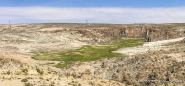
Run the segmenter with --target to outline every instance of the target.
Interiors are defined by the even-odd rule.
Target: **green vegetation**
[[[41,75],[43,75],[44,72],[38,68],[36,68],[36,71]]]
[[[22,71],[25,75],[26,73],[27,75],[28,71],[27,69],[23,69]]]
[[[132,38],[128,39],[118,40],[113,40],[113,43],[109,45],[87,45],[82,47],[82,48],[75,50],[67,51],[51,52],[47,52],[35,53],[37,54],[33,57],[32,58],[39,60],[46,60],[57,61],[61,61],[61,63],[57,64],[56,67],[61,67],[66,66],[66,65],[76,61],[84,62],[88,61],[92,61],[104,58],[110,58],[114,57],[121,56],[121,54],[111,52],[113,51],[117,51],[115,50],[126,47],[131,47],[141,45],[143,44],[143,39],[139,38],[135,39],[137,38]]]
[[[25,78],[26,79],[22,79],[21,82],[25,82],[29,81]]]
[[[35,86],[33,84],[29,83],[24,83],[24,86]]]

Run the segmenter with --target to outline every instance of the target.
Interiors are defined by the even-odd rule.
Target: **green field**
[[[111,41],[114,43],[107,45],[88,45],[84,46],[79,49],[68,51],[49,52],[42,52],[36,53],[36,55],[32,57],[33,59],[42,60],[59,61],[63,62],[63,61],[66,63],[60,63],[54,66],[59,67],[63,67],[76,61],[84,62],[88,61],[92,61],[104,58],[111,58],[120,56],[123,55],[118,53],[114,53],[111,51],[116,51],[118,49],[128,47],[138,46],[143,44],[143,40],[145,39],[137,38],[132,38],[128,39],[116,40]]]

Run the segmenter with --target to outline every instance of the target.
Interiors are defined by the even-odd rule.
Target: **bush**
[[[27,74],[28,70],[27,69],[23,69],[22,72],[26,74]]]
[[[29,83],[25,83],[24,86],[34,86],[34,85]]]
[[[36,68],[36,71],[41,75],[43,75],[43,71],[38,68]]]
[[[21,82],[27,82],[29,80],[25,79],[22,79]]]

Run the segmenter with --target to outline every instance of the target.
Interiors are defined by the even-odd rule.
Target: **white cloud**
[[[89,22],[96,23],[178,23],[185,22],[185,10],[184,12],[185,7],[165,8],[116,8],[112,7],[108,8],[95,8],[97,7],[91,8],[67,8],[47,7],[0,7],[0,23],[8,23],[8,20],[14,21],[14,23],[28,23],[47,22],[85,22],[86,18]]]

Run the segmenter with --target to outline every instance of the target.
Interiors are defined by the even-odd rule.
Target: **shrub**
[[[25,79],[22,79],[21,82],[27,82],[29,80]]]
[[[35,86],[33,84],[29,83],[25,83],[24,86]]]
[[[28,70],[27,69],[23,69],[22,72],[26,74],[27,74]]]
[[[36,68],[36,71],[41,75],[43,75],[43,71],[38,68]]]

